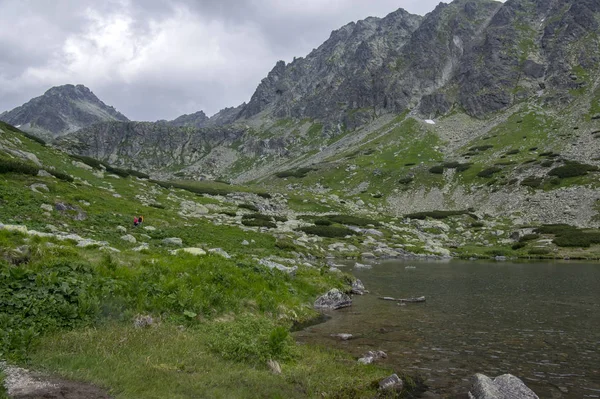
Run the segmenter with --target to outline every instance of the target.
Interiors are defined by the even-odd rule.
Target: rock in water
[[[352,305],[352,299],[346,294],[335,288],[325,294],[321,296],[315,301],[314,306],[317,309],[330,309],[334,310],[339,309],[344,307],[348,307]]]
[[[360,279],[356,279],[352,284],[352,293],[358,295],[364,295],[362,294],[369,292],[365,289],[364,285]]]
[[[379,389],[382,390],[392,390],[401,391],[403,387],[403,381],[399,378],[397,374],[392,374],[392,375],[384,379],[379,382]]]
[[[538,399],[540,398],[518,378],[510,374],[505,374],[493,379],[478,373],[472,377],[473,384],[469,394],[469,399]]]

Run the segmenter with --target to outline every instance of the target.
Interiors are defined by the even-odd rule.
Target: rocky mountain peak
[[[88,88],[80,84],[76,85],[69,84],[50,88],[42,96],[34,98],[25,104],[1,115],[1,120],[14,125],[19,125],[21,129],[48,139],[63,135],[80,129],[89,126],[94,123],[108,121],[128,121],[128,119],[113,107],[105,104]]]

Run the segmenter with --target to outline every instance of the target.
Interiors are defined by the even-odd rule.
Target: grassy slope
[[[281,325],[286,332],[292,322],[309,319],[315,315],[311,305],[316,296],[332,287],[345,287],[344,277],[315,268],[300,267],[295,278],[257,265],[252,256],[290,256],[277,246],[273,236],[236,227],[213,224],[204,219],[185,219],[178,214],[180,200],[189,200],[214,206],[216,201],[182,190],[168,190],[134,178],[119,179],[95,176],[92,172],[74,166],[65,155],[17,134],[21,149],[35,153],[43,164],[76,176],[72,184],[54,178],[0,173],[0,199],[3,208],[2,223],[26,225],[30,229],[46,231],[49,224],[84,237],[105,241],[122,252],[107,254],[94,247],[80,248],[70,241],[60,241],[52,237],[30,238],[19,233],[0,231],[3,250],[0,265],[3,274],[15,268],[14,264],[40,281],[38,285],[31,286],[15,277],[13,289],[29,298],[37,297],[30,294],[39,290],[53,292],[52,300],[70,302],[63,311],[42,311],[48,304],[45,298],[24,305],[41,312],[2,321],[9,331],[8,341],[3,341],[3,357],[78,379],[92,381],[109,388],[118,398],[157,397],[294,397],[316,396],[325,391],[330,395],[355,386],[360,395],[373,396],[371,381],[387,376],[390,371],[369,367],[357,367],[355,361],[340,353],[312,347],[296,347],[284,332],[281,343],[274,332]],[[214,255],[198,258],[191,255],[170,255],[162,241],[163,237],[181,237],[185,246],[220,247],[235,257],[231,261]],[[77,206],[88,215],[85,221],[72,220],[73,213],[52,211],[49,216],[43,214],[39,206],[59,201]],[[228,331],[247,330],[243,314],[253,314],[259,330],[229,342],[218,325],[228,321]],[[119,239],[123,233],[115,231],[118,225],[126,226],[128,233],[150,244],[150,250],[131,252],[134,245]],[[137,314],[152,314],[157,322],[155,327],[140,330],[131,328],[131,320]],[[283,368],[282,376],[270,375],[264,361],[268,357],[280,360]],[[154,232],[130,227],[132,216],[144,214],[146,225],[156,227]],[[85,293],[65,287],[77,281],[87,281],[96,289]],[[145,205],[135,195],[150,197],[163,205],[164,210]],[[34,183],[46,184],[50,192],[35,193],[28,187]],[[62,266],[74,271],[62,278]],[[246,248],[239,244],[244,240],[251,242]]]

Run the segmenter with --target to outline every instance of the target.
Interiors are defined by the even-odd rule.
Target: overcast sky
[[[134,120],[173,119],[182,114],[204,110],[209,116],[226,106],[235,106],[248,101],[259,83],[279,60],[290,62],[294,56],[305,56],[329,37],[331,31],[353,21],[371,16],[382,17],[401,7],[412,13],[424,15],[438,4],[439,0],[101,0],[0,0],[0,13],[3,22],[0,32],[0,112],[11,109],[43,93],[50,87],[69,83],[86,85],[103,101]]]

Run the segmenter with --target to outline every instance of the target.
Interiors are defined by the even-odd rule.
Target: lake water
[[[360,278],[371,293],[364,296],[354,296],[353,307],[331,312],[331,320],[296,333],[298,341],[338,347],[358,356],[370,350],[384,350],[389,358],[381,362],[397,371],[424,377],[431,392],[446,398],[458,396],[466,390],[469,377],[478,371],[491,377],[506,373],[517,375],[542,398],[600,398],[600,264],[587,264],[571,262],[548,263],[474,262],[455,261],[447,262],[394,262],[375,263],[371,269],[358,269],[348,266],[345,270]],[[401,306],[394,302],[379,300],[378,296],[401,298],[421,296],[426,296],[426,303]],[[356,337],[349,341],[339,341],[329,336],[337,333],[351,333]],[[416,268],[407,269],[408,264]]]

